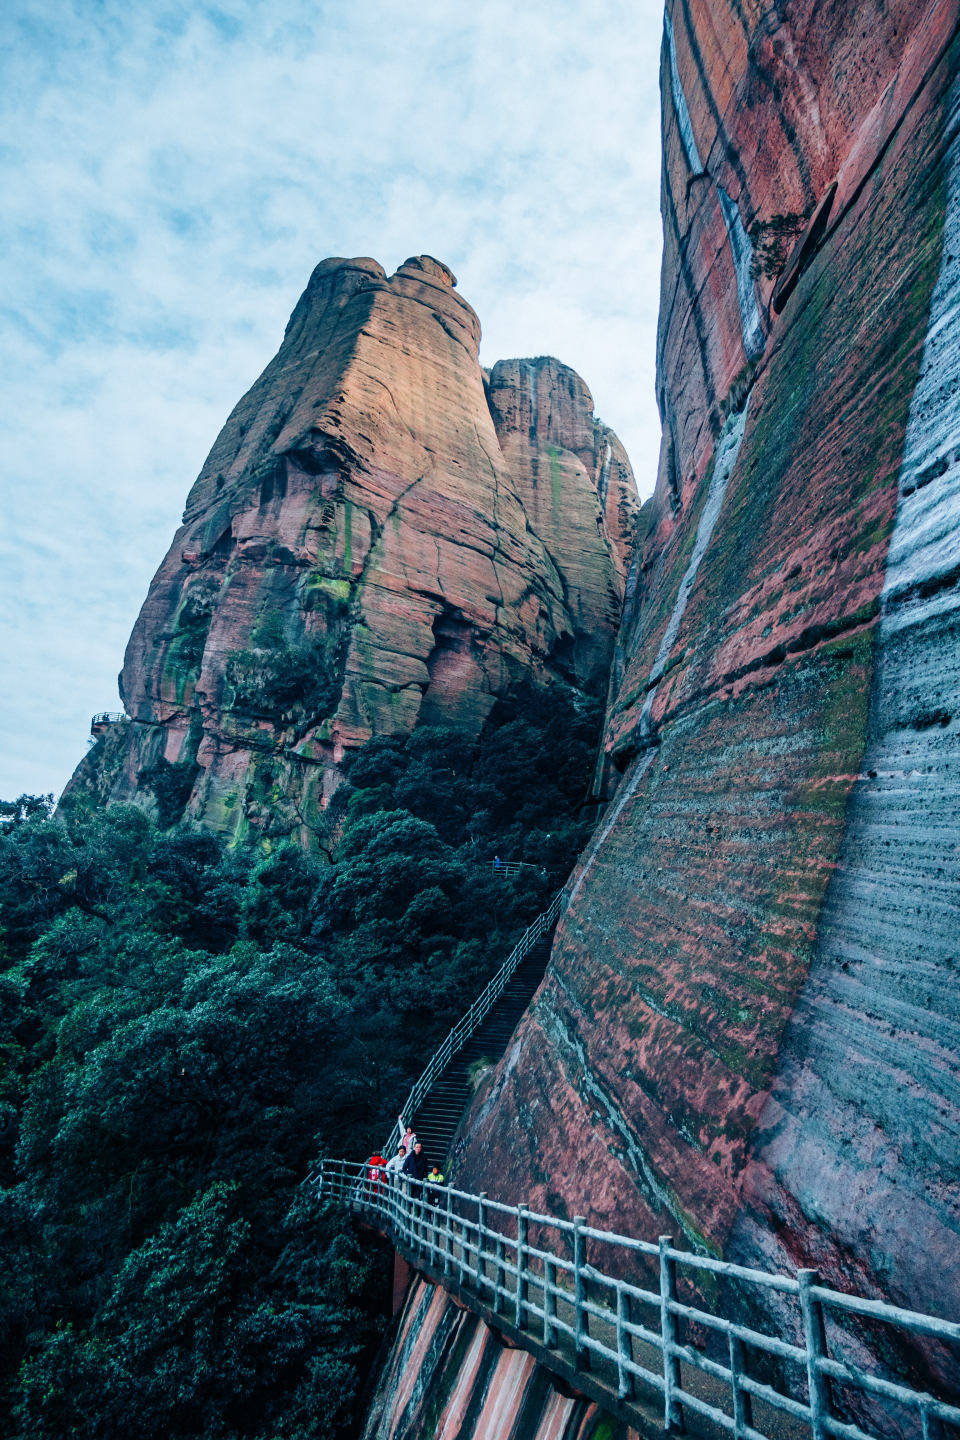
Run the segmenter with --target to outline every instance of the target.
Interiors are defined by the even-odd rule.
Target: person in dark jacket
[[[411,1194],[419,1198],[422,1194],[422,1183],[427,1175],[428,1167],[421,1142],[417,1140],[403,1164],[401,1173],[407,1177],[410,1183]]]

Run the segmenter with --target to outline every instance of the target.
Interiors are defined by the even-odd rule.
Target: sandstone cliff
[[[110,800],[140,798],[170,824],[184,814],[232,834],[290,832],[310,823],[335,785],[343,752],[376,734],[410,731],[416,723],[450,723],[477,732],[496,699],[525,677],[601,694],[606,684],[637,507],[630,466],[615,436],[595,419],[590,393],[577,375],[553,359],[500,362],[487,377],[478,365],[479,322],[446,267],[429,257],[409,259],[390,279],[373,259],[327,260],[318,266],[288,325],[280,352],[230,416],[188,498],[182,525],[152,585],[128,645],[120,686],[129,720],[110,729],[80,767],[71,785]]]
[[[664,253],[658,362],[664,434],[658,483],[628,587],[605,732],[607,812],[578,868],[546,980],[505,1059],[473,1107],[457,1177],[466,1187],[650,1237],[669,1230],[692,1245],[767,1268],[811,1264],[837,1283],[952,1315],[960,1288],[960,899],[960,169],[957,4],[742,5],[731,0],[669,0],[662,48]]]
[[[380,1373],[364,1430],[363,1440],[495,1440],[640,1440],[635,1430],[615,1421],[593,1401],[560,1392],[552,1378],[525,1350],[511,1348],[477,1317],[457,1305],[445,1292],[418,1278],[411,1286],[397,1328],[389,1360]]]

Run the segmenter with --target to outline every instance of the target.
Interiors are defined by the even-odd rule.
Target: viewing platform
[[[100,735],[113,726],[128,718],[124,712],[99,712],[91,718],[90,731],[92,735]]]
[[[495,857],[491,864],[491,869],[497,874],[506,878],[517,875],[526,870],[536,871],[541,868],[531,862],[513,861],[505,860]]]

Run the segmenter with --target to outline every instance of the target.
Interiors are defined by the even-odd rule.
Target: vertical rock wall
[[[605,744],[608,809],[579,867],[546,979],[509,1053],[473,1105],[457,1179],[503,1197],[651,1237],[668,1229],[693,1246],[766,1265],[813,1264],[836,1282],[952,1314],[960,1287],[960,887],[960,703],[958,454],[955,191],[957,7],[954,3],[740,5],[679,0],[668,3],[662,57],[665,245],[658,360],[664,439],[657,493],[648,507],[615,658]]]
[[[899,478],[898,507],[886,559],[864,756],[847,804],[843,842],[821,913],[811,967],[780,1051],[778,1069],[759,1119],[732,1246],[736,1254],[777,1262],[789,1257],[799,1230],[815,1252],[826,1229],[849,1269],[872,1278],[907,1303],[918,1294],[940,1313],[953,1314],[960,1292],[957,1253],[960,1222],[960,625],[960,83],[953,81],[945,114],[945,213],[940,271],[934,288],[920,374],[913,394]]]
[[[491,1329],[428,1282],[418,1279],[411,1286],[387,1363],[381,1371],[362,1440],[639,1440],[635,1432],[624,1427],[589,1401],[562,1395],[526,1352],[506,1347]]]

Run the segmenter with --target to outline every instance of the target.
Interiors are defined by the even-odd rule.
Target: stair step
[[[480,1060],[496,1063],[503,1057],[544,976],[552,944],[552,933],[534,944],[517,967],[499,999],[487,1016],[451,1059],[447,1067],[425,1097],[412,1122],[430,1159],[443,1163],[474,1093],[467,1076],[472,1065]]]

